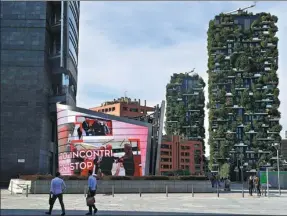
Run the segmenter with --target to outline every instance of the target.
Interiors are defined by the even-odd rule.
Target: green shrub
[[[205,176],[181,176],[180,175],[179,180],[207,180],[209,179]]]
[[[110,176],[98,177],[99,180],[109,181],[110,180],[206,180],[208,179],[204,176],[154,176],[150,175],[152,176]],[[54,178],[52,175],[22,175],[21,177],[20,175],[20,179],[33,181],[38,180],[50,180]],[[71,176],[62,176],[61,179],[62,177],[65,181],[70,180],[86,180],[89,178],[85,176],[81,176],[73,175]]]
[[[53,176],[51,175],[39,175],[37,179],[38,180],[49,180],[53,179]]]
[[[143,176],[144,178],[142,179],[147,180],[169,180],[171,179],[167,176]]]

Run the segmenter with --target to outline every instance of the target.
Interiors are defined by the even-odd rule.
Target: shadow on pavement
[[[121,215],[125,216],[130,215],[147,216],[154,215],[176,215],[185,216],[189,215],[210,216],[216,216],[214,215],[221,216],[239,216],[243,215],[256,216],[258,215],[244,214],[235,214],[215,213],[201,213],[193,212],[189,213],[179,212],[162,212],[142,211],[108,211],[106,210],[102,211],[100,209],[96,215]],[[45,215],[46,210],[36,209],[38,210],[28,209],[1,209],[1,216],[10,215]],[[67,210],[65,215],[85,215],[88,211],[80,210]],[[52,215],[61,215],[61,211],[60,210],[57,210],[53,211]]]

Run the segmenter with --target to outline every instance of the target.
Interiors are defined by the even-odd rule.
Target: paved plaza
[[[185,215],[260,215],[287,215],[287,195],[285,192],[280,196],[272,193],[270,197],[251,197],[246,194],[244,199],[240,193],[230,193],[220,194],[219,199],[215,193],[203,194],[194,194],[194,198],[191,194],[168,194],[168,197],[164,194],[142,194],[141,198],[138,194],[124,194],[106,195],[100,194],[96,196],[96,203],[99,211],[96,215]],[[43,215],[48,207],[48,194],[38,195],[31,194],[27,197],[21,194],[16,195],[12,195],[6,190],[1,190],[1,215]],[[84,195],[78,194],[65,194],[64,199],[66,210],[66,215],[84,215],[87,211],[85,204],[85,199]],[[60,215],[61,211],[57,200],[52,215]]]

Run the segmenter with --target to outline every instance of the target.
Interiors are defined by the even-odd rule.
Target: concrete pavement
[[[282,196],[262,197],[250,197],[246,195],[243,199],[240,193],[230,193],[220,194],[219,199],[215,193],[203,194],[194,194],[193,198],[191,194],[168,194],[168,198],[163,192],[162,194],[142,194],[141,198],[138,194],[115,194],[114,196],[101,194],[96,196],[96,203],[99,210],[97,215],[175,215],[173,214],[182,215],[286,215],[287,209],[287,194],[282,194]],[[7,190],[1,190],[1,215],[43,215],[48,207],[48,194],[36,195],[30,194],[27,198],[23,195],[11,195]],[[65,194],[64,199],[67,215],[83,215],[87,212],[87,208],[84,195]],[[53,214],[59,215],[61,213],[58,201],[56,201]]]

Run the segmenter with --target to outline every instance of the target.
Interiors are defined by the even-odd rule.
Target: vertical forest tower
[[[166,87],[166,102],[167,100],[166,115],[165,130],[168,135],[180,135],[188,140],[200,140],[203,144],[204,149],[204,145],[203,141],[205,137],[204,120],[204,109],[205,103],[204,90],[205,84],[202,78],[198,74],[180,73],[172,75],[170,82]]]
[[[278,38],[275,36],[278,29],[276,25],[278,18],[268,13],[255,14],[244,12],[237,14],[220,14],[210,21],[208,33],[208,71],[209,79],[208,84],[209,102],[208,106],[209,112],[209,130],[210,160],[210,168],[215,164],[230,163],[231,152],[235,152],[235,146],[244,146],[244,162],[247,169],[255,169],[268,163],[276,150],[271,144],[281,142],[280,132],[282,128],[279,123],[280,117],[280,113],[278,110],[280,103],[278,96],[279,95],[277,70],[278,68],[278,48],[277,50]],[[227,162],[218,162],[218,159],[226,159]]]

